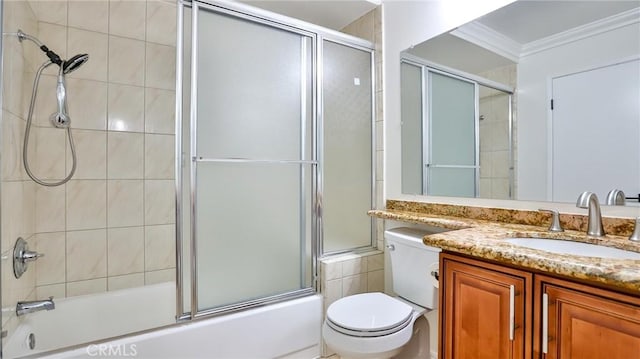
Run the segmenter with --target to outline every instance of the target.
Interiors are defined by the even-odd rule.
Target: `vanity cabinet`
[[[527,329],[532,310],[531,303],[531,293],[532,277],[530,273],[446,254],[441,254],[440,309],[441,332],[440,359],[531,359],[530,341],[531,330]]]
[[[619,359],[640,358],[640,298],[621,294],[550,277],[535,275],[536,296],[541,298],[540,308],[535,310],[541,320],[536,323],[540,337],[536,342],[536,352],[541,353],[539,357],[547,359],[574,358],[587,359],[594,358]]]
[[[640,295],[628,295],[567,280],[508,267],[443,252],[440,258],[441,279],[440,284],[440,328],[439,359],[500,359],[504,358],[577,359],[640,359]]]

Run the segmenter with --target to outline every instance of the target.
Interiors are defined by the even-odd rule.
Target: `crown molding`
[[[640,8],[636,8],[621,13],[577,27],[551,36],[527,43],[522,46],[522,51],[519,57],[525,57],[543,51],[603,33],[625,26],[640,22]]]
[[[462,39],[470,42],[496,53],[517,63],[520,58],[586,38],[590,37],[636,23],[640,23],[640,8],[636,8],[599,20],[553,35],[524,44],[521,44],[502,34],[476,21],[462,26],[451,32],[451,34]]]
[[[519,59],[521,51],[521,44],[502,34],[478,22],[471,22],[460,27],[452,31],[450,34],[484,48],[517,63]]]

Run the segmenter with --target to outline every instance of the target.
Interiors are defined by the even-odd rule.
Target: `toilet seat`
[[[339,300],[330,305],[327,311],[326,323],[331,328],[343,334],[356,337],[377,337],[389,335],[400,331],[413,322],[413,308],[399,300],[382,293],[366,293],[347,297]]]

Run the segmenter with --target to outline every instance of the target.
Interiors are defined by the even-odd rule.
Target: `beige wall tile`
[[[25,178],[22,161],[22,146],[24,135],[24,131],[25,123],[19,118],[7,111],[2,111],[2,159],[1,163],[2,167],[2,180],[19,180]]]
[[[164,224],[168,224],[175,223],[175,185],[173,180],[145,180],[145,225]]]
[[[107,134],[103,131],[75,130],[73,134],[76,149],[77,163],[77,167],[73,179],[106,179]],[[67,150],[67,173],[70,171],[72,164],[71,150]]]
[[[27,181],[22,181],[23,186],[22,209],[23,217],[21,234],[26,237],[30,237],[36,233],[35,229],[36,215],[36,193],[37,187],[41,187],[35,183],[29,180],[25,180]]]
[[[66,59],[70,56],[67,56],[67,30],[66,26],[47,23],[40,21],[38,24],[38,29],[37,38],[50,49],[59,55],[62,59]],[[51,75],[58,75],[59,66],[50,66],[43,73]],[[43,53],[40,59],[44,62],[46,58]]]
[[[151,43],[146,43],[146,73],[145,86],[148,87],[171,90],[175,90],[175,47],[155,44]]]
[[[144,285],[144,273],[136,273],[134,274],[124,275],[120,276],[110,277],[108,279],[108,290],[111,291],[130,288],[139,287]]]
[[[34,141],[35,145],[35,161],[30,161],[29,166],[32,172],[39,178],[43,180],[54,179],[61,179],[66,176],[65,163],[65,150],[67,146],[67,134],[65,130],[51,127],[42,128],[32,127],[30,137],[30,141]]]
[[[66,252],[66,237],[65,232],[54,232],[52,233],[40,233],[35,236],[35,243],[32,245],[37,252],[45,255],[32,264],[36,272],[36,285],[40,286],[52,284],[64,283],[66,279],[66,266],[65,262]]]
[[[108,194],[107,223],[107,227],[142,226],[144,221],[144,206],[143,201],[144,197],[143,180],[108,180],[107,187]]]
[[[35,232],[49,232],[64,231],[66,227],[66,213],[65,206],[66,200],[65,196],[66,192],[66,185],[51,187],[36,186],[36,210]]]
[[[165,270],[161,270],[155,271],[145,272],[145,285],[150,285],[159,283],[175,281],[175,275],[176,269],[167,269]]]
[[[48,1],[36,0],[29,0],[29,3],[39,21],[44,22],[57,24],[66,26],[67,22],[67,14],[68,4],[67,0],[52,0]]]
[[[71,124],[74,129],[81,129],[102,130],[106,130],[107,108],[107,83],[92,80],[72,79],[67,79],[68,102],[69,114],[72,121]]]
[[[382,254],[378,254],[374,255],[371,255],[366,257],[367,263],[367,269],[369,272],[383,269],[384,267],[384,255]]]
[[[145,108],[144,99],[144,88],[135,86],[112,84],[108,84],[108,128],[112,131],[144,132],[144,112]]]
[[[89,61],[76,70],[68,74],[68,78],[73,78],[90,80],[103,81],[107,81],[107,66],[109,42],[107,34],[92,31],[88,31],[79,29],[68,28],[68,51],[69,57],[79,54],[89,54]]]
[[[346,296],[363,293],[367,292],[368,282],[367,274],[359,274],[352,276],[344,277],[342,280],[342,295]]]
[[[110,132],[108,135],[108,153],[107,162],[108,170],[107,174],[109,179],[142,179],[144,167],[144,135],[136,133],[126,133]]]
[[[98,229],[100,230],[74,231],[67,232],[67,244],[66,253],[67,257],[66,270],[66,276],[68,282],[106,277],[107,273],[107,234],[106,229]],[[69,297],[72,294],[68,293]]]
[[[109,82],[131,85],[144,86],[145,77],[145,72],[144,68],[145,64],[145,42],[121,37],[109,36],[109,72],[108,76]],[[175,72],[175,65],[173,69]]]
[[[321,276],[323,281],[327,281],[340,278],[342,277],[342,262],[333,262],[329,263],[325,262],[321,262]]]
[[[66,298],[66,286],[65,282],[60,284],[56,284],[39,286],[36,287],[36,299],[39,300],[47,299],[50,297],[54,297],[54,303],[56,299]]]
[[[119,0],[109,0],[109,34],[142,40],[145,40],[145,22],[146,4],[144,1],[136,0],[132,1],[128,0],[123,1]]]
[[[342,283],[342,279],[331,280],[327,281],[323,289],[325,312],[329,305],[330,305],[337,300],[343,297],[342,292],[343,287]]]
[[[22,200],[23,196],[23,186],[22,182],[4,182],[2,184],[1,191],[2,205],[0,213],[2,226],[0,227],[2,238],[2,252],[7,251],[11,249],[16,240],[21,234],[23,226],[23,204]]]
[[[108,265],[107,263],[109,277],[113,276],[136,273],[140,273],[144,271],[145,248],[144,243],[144,227],[129,227],[127,228],[112,228],[108,229]],[[142,277],[140,286],[144,284],[144,280]],[[111,290],[111,284],[108,289]]]
[[[151,271],[163,269],[174,268],[175,266],[175,225],[160,225],[156,226],[145,226],[145,271]]]
[[[107,202],[106,195],[106,180],[72,180],[67,183],[66,207],[67,217],[67,230],[78,230],[98,228],[106,228],[106,207]]]
[[[150,88],[145,88],[145,132],[150,133],[173,134],[175,133],[175,91]]]
[[[29,270],[23,274],[22,278],[16,279],[14,275],[12,261],[8,260],[0,261],[2,276],[2,306],[5,308],[15,307],[17,301],[24,300],[28,300],[32,297],[35,297],[35,270]],[[11,258],[9,250],[1,255],[6,258]],[[28,243],[32,241],[31,238],[27,238]]]
[[[176,42],[176,7],[175,3],[163,2],[161,1],[147,0],[147,41],[167,45],[175,46]]]
[[[68,7],[68,26],[73,27],[106,33],[108,32],[109,6],[109,1],[94,1],[70,0]]]
[[[367,292],[384,292],[384,270],[377,270],[375,271],[371,271],[367,273]]]
[[[175,160],[175,143],[173,135],[165,135],[145,134],[145,179],[171,179],[175,177]]]
[[[342,276],[344,277],[365,272],[367,271],[367,266],[366,259],[360,258],[355,258],[357,259],[352,259],[344,261],[342,267]]]
[[[83,281],[71,282],[67,283],[66,290],[67,297],[100,293],[107,291],[107,282],[106,278],[98,278],[100,279],[87,280]]]
[[[3,97],[2,108],[11,112],[16,115],[23,117],[24,98],[23,94],[26,94],[27,81],[24,81],[25,71],[29,66],[23,58],[23,54],[26,52],[18,41],[11,38],[6,38],[3,42],[3,61],[2,65],[3,71],[3,78],[2,85]]]
[[[33,124],[36,125],[46,127],[51,127],[50,117],[57,109],[57,103],[54,95],[50,96],[43,96],[41,95],[36,97],[36,102],[34,111]],[[39,94],[55,94],[57,81],[55,76],[43,75],[40,79],[38,90]],[[27,112],[31,95],[31,85],[24,91],[29,93],[25,95],[25,112]]]

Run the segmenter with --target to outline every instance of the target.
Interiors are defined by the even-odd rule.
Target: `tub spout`
[[[55,304],[53,300],[53,296],[46,300],[27,301],[18,302],[16,306],[16,315],[19,316],[27,314],[44,310],[51,310],[55,309]]]

